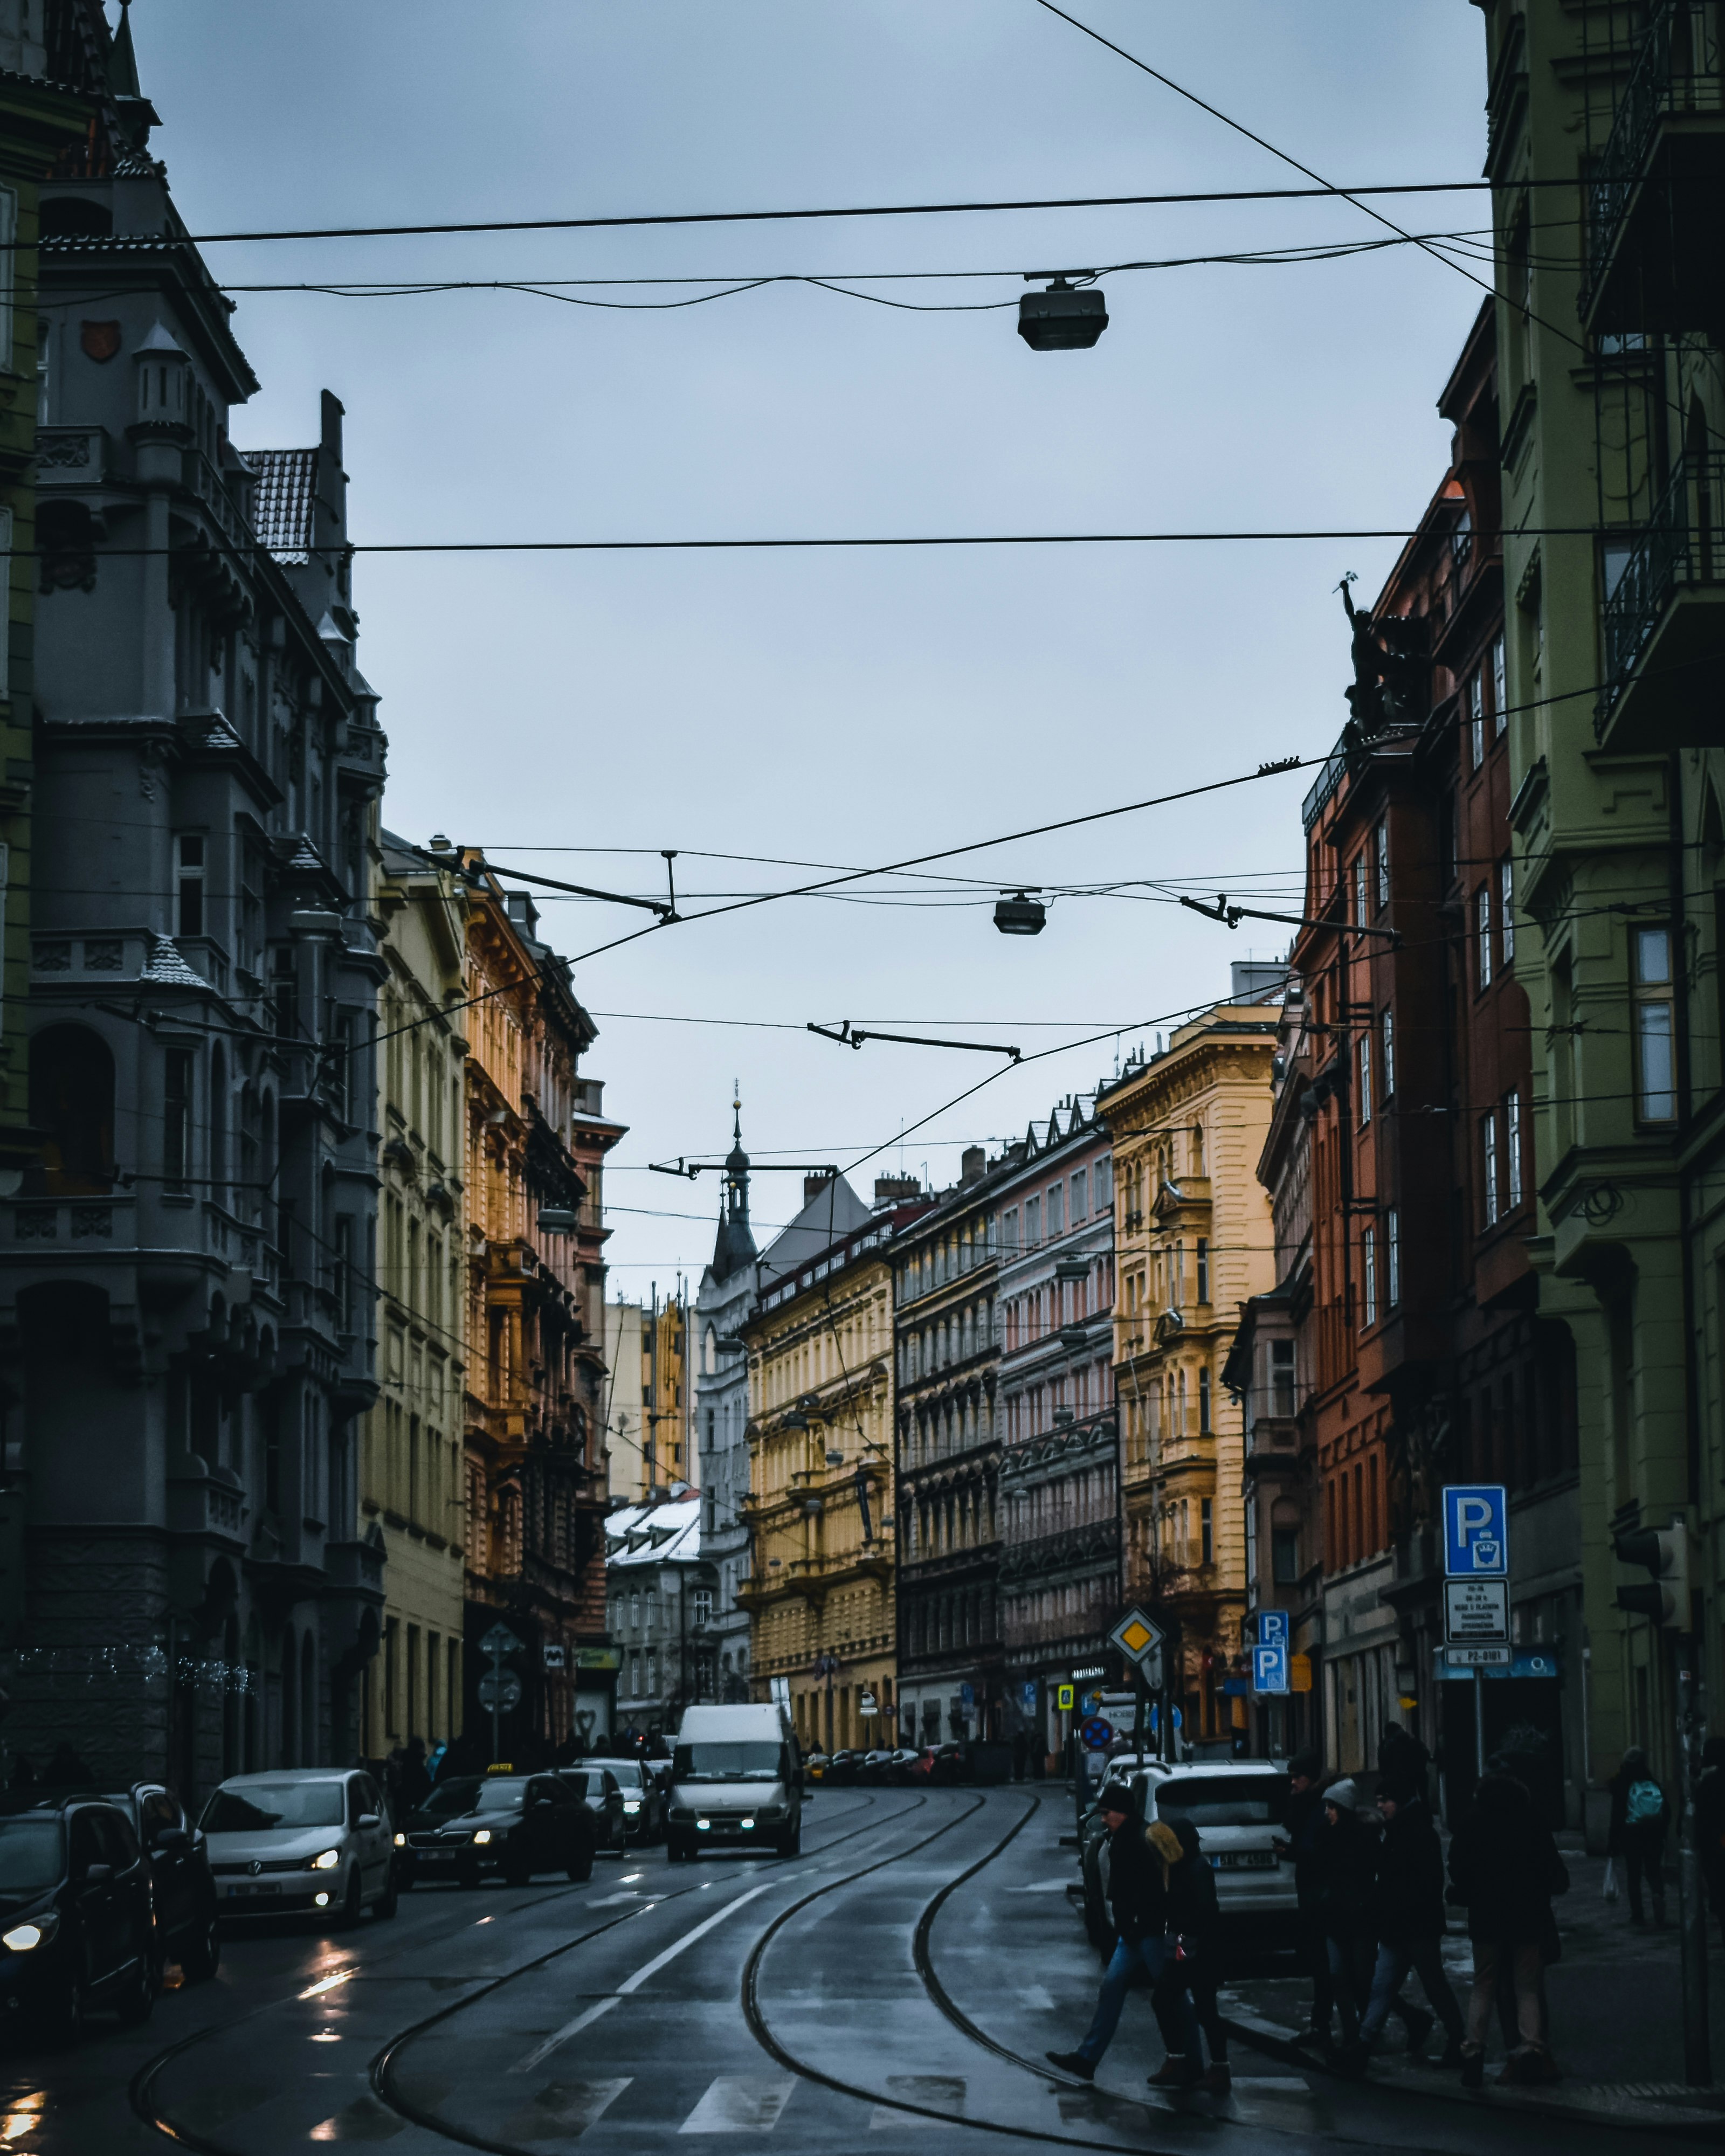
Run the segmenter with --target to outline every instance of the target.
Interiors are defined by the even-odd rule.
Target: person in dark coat
[[[1358,2055],[1361,2011],[1368,2002],[1374,1959],[1374,1908],[1377,1850],[1373,1831],[1358,1815],[1356,1784],[1344,1778],[1323,1791],[1323,1817],[1318,1908],[1324,1933],[1335,2008],[1341,2027],[1343,2056]]]
[[[1645,1750],[1634,1746],[1623,1753],[1619,1768],[1609,1784],[1611,1802],[1607,1854],[1625,1866],[1631,1922],[1638,1925],[1645,1922],[1642,1892],[1644,1879],[1651,1897],[1655,1925],[1662,1926],[1666,1920],[1662,1859],[1671,1815],[1664,1792],[1652,1774]]]
[[[1076,2051],[1045,2054],[1054,2066],[1081,2080],[1090,2081],[1118,2025],[1127,1992],[1140,1969],[1154,1986],[1171,1950],[1168,1941],[1168,1897],[1165,1866],[1131,1807],[1132,1799],[1122,1783],[1105,1784],[1096,1807],[1109,1830],[1109,1900],[1117,1939],[1103,1983],[1091,2027]]]
[[[1423,1797],[1429,1795],[1431,1755],[1423,1742],[1398,1722],[1391,1722],[1385,1724],[1380,1744],[1379,1762],[1380,1779],[1413,1784]]]
[[[1568,1890],[1568,1878],[1549,1829],[1538,1817],[1524,1785],[1507,1774],[1487,1773],[1476,1785],[1472,1807],[1451,1839],[1448,1902],[1466,1907],[1474,1953],[1474,1974],[1461,2055],[1462,2086],[1478,2088],[1483,2082],[1484,2047],[1500,1966],[1507,1957],[1512,1972],[1520,2042],[1511,2054],[1501,2077],[1510,2082],[1539,2082],[1556,2077],[1540,2002],[1543,1943],[1555,1929],[1551,1900]]]
[[[42,1776],[43,1785],[50,1789],[95,1789],[98,1779],[94,1771],[76,1752],[69,1741],[62,1740],[50,1758]]]
[[[1325,1824],[1322,1783],[1322,1764],[1317,1753],[1297,1753],[1290,1764],[1290,1794],[1286,1820],[1286,1835],[1276,1845],[1282,1854],[1293,1857],[1298,1914],[1300,1953],[1312,1982],[1313,1995],[1309,2025],[1296,2041],[1327,2046],[1330,2040],[1333,1993],[1319,1902]]]
[[[1452,2067],[1461,2065],[1464,2029],[1461,2013],[1443,1968],[1440,1943],[1445,1928],[1444,1863],[1441,1845],[1420,1783],[1386,1776],[1378,1792],[1377,1805],[1385,1824],[1378,1854],[1373,1923],[1378,1944],[1369,1999],[1360,2024],[1359,2043],[1363,2054],[1373,2050],[1410,1970],[1416,1973],[1449,2041],[1441,2064]],[[1410,2051],[1418,2051],[1431,2028],[1431,2016],[1405,2008]]]
[[[1701,1753],[1702,1773],[1697,1784],[1694,1803],[1694,1831],[1702,1878],[1710,1907],[1721,1925],[1722,1938],[1725,1938],[1725,1738],[1708,1738]]]
[[[1189,1819],[1179,1818],[1153,1825],[1147,1839],[1163,1863],[1171,1945],[1153,1994],[1153,2005],[1167,2052],[1162,2066],[1148,2077],[1151,2087],[1202,2087],[1211,2093],[1227,2094],[1232,2087],[1225,2034],[1218,2008],[1220,1916],[1214,1871],[1202,1855],[1199,1832]],[[1201,2029],[1209,2049],[1209,2066],[1200,2065],[1193,2024]]]

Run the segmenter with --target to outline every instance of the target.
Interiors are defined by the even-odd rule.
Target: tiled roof
[[[208,985],[186,962],[173,942],[165,936],[155,936],[150,957],[141,975],[141,979],[162,984],[202,988]]]
[[[308,562],[314,534],[314,509],[316,449],[306,448],[272,450],[248,449],[241,453],[257,478],[253,518],[260,541],[278,560],[294,565]]]

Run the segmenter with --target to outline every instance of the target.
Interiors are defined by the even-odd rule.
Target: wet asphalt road
[[[724,1856],[672,1867],[660,1848],[600,1864],[588,1884],[414,1891],[393,1919],[332,1933],[275,1923],[230,1931],[215,1981],[169,1991],[140,2030],[99,2021],[75,2052],[5,2056],[0,2147],[77,2156],[178,2146],[219,2156],[264,2156],[334,2141],[389,2142],[393,2156],[444,2156],[460,2148],[626,2156],[716,2134],[732,2148],[988,2155],[1046,2146],[1112,2150],[1301,2152],[1343,2144],[1471,2156],[1508,2150],[1619,2151],[1648,2137],[1487,2115],[1470,2106],[1340,2083],[1235,2046],[1232,2096],[1159,2098],[1143,2079],[1162,2055],[1144,1996],[1135,1994],[1094,2087],[1064,2083],[1040,2059],[1083,2033],[1099,1973],[1065,1892],[1076,1861],[1058,1843],[1070,1812],[1063,1791],[823,1791],[810,1804],[798,1860]]]

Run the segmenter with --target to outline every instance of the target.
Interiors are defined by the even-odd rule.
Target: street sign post
[[[513,1671],[494,1670],[485,1672],[478,1681],[478,1696],[481,1706],[495,1712],[512,1711],[520,1702],[522,1694],[521,1680]]]
[[[521,1680],[514,1672],[505,1672],[501,1666],[506,1656],[526,1653],[525,1643],[501,1621],[493,1625],[479,1641],[480,1650],[490,1658],[491,1668],[479,1679],[478,1695],[480,1705],[490,1711],[492,1722],[492,1763],[497,1763],[501,1751],[500,1716],[518,1706],[521,1695]]]
[[[1455,1653],[1474,1668],[1474,1723],[1476,1778],[1485,1773],[1484,1668],[1510,1661],[1507,1584],[1509,1570],[1506,1488],[1502,1485],[1444,1486],[1441,1493],[1445,1546],[1446,1654]],[[1451,1639],[1451,1591],[1462,1582],[1479,1586],[1496,1584],[1502,1593],[1502,1635],[1480,1630]],[[1465,1624],[1488,1629],[1498,1611],[1495,1603],[1457,1604]]]
[[[1163,1650],[1166,1636],[1163,1628],[1138,1607],[1129,1608],[1109,1635],[1110,1643],[1135,1669],[1141,1703],[1147,1692],[1161,1697],[1164,1680]],[[1136,1733],[1138,1752],[1143,1753],[1142,1722]],[[1163,1757],[1172,1756],[1164,1743]]]
[[[1287,1612],[1281,1610],[1260,1610],[1257,1615],[1257,1636],[1259,1645],[1291,1646],[1290,1618]]]
[[[1286,1694],[1290,1689],[1289,1651],[1285,1641],[1259,1645],[1251,1649],[1254,1691],[1261,1695]]]
[[[480,1651],[494,1660],[500,1660],[511,1655],[525,1651],[524,1644],[507,1626],[500,1622],[492,1626],[479,1642]]]

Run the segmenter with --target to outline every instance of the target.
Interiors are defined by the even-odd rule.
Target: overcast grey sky
[[[1031,355],[1002,311],[911,313],[792,284],[675,311],[612,311],[517,294],[243,295],[236,326],[264,388],[234,428],[242,447],[311,440],[321,387],[346,403],[353,531],[361,540],[1407,526],[1441,477],[1449,444],[1434,403],[1481,296],[1462,276],[1406,247],[1316,265],[1198,267],[1109,276],[1110,330],[1091,353]],[[1147,548],[378,559],[359,565],[362,655],[391,739],[388,822],[418,840],[435,831],[573,880],[659,891],[658,848],[679,847],[679,895],[757,891],[800,880],[794,869],[697,859],[699,850],[861,865],[1221,777],[1334,741],[1349,666],[1335,583],[1349,569],[1374,591],[1393,542]],[[193,229],[1281,187],[1296,175],[1029,0],[136,0],[134,31],[177,200]],[[797,901],[657,935],[578,966],[577,987],[603,1028],[589,1066],[629,1132],[612,1176],[614,1290],[634,1296],[705,1262],[716,1191],[643,1173],[648,1160],[726,1147],[733,1078],[757,1157],[850,1160],[986,1074],[982,1057],[885,1045],[851,1054],[800,1031],[806,1019],[903,1022],[1040,1047],[1107,1026],[1145,1039],[1153,1016],[1226,991],[1229,958],[1276,950],[1141,896],[1062,899],[1040,940],[999,937],[988,915],[996,884],[1194,878],[1216,890],[1298,878],[1302,774],[954,863],[986,885],[962,905]],[[209,259],[223,280],[661,278],[999,270],[999,281],[871,287],[919,303],[1017,300],[1019,270],[1372,237],[1358,208],[1304,202],[691,229],[221,247]],[[1076,1],[1070,11],[1342,184],[1476,178],[1484,150],[1481,23],[1461,0]],[[963,1141],[1000,1138],[1115,1067],[1107,1041],[1011,1073],[904,1144],[908,1169],[950,1181]],[[620,909],[548,901],[546,932],[573,954],[639,923]],[[1385,204],[1421,232],[1486,226],[1487,198],[1476,193]],[[788,1219],[801,1189],[762,1178],[757,1217]],[[622,1014],[776,1022],[789,1031],[654,1022]],[[663,300],[670,288],[585,295]]]

